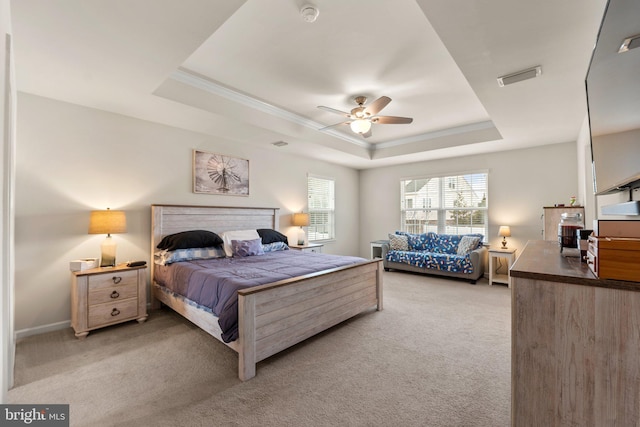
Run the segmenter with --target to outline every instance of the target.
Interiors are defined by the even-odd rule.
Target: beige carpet
[[[18,342],[16,360],[16,385],[9,393],[9,403],[70,403],[71,426],[503,426],[509,425],[510,397],[510,292],[505,286],[489,286],[484,279],[474,286],[464,282],[388,271],[385,275],[384,311],[365,313],[258,364],[256,377],[244,383],[237,379],[237,354],[168,309],[152,312],[146,324],[132,322],[92,332],[84,341],[76,340],[71,329],[29,337]]]

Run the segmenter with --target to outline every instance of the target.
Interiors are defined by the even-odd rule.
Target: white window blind
[[[401,227],[402,231],[418,234],[428,232],[434,232],[442,234],[466,234],[475,233],[482,234],[487,238],[488,228],[488,173],[470,173],[456,176],[440,176],[401,180]]]
[[[316,176],[310,174],[308,177],[308,206],[310,221],[307,233],[309,241],[316,241],[331,240],[335,238],[335,182],[333,179]]]

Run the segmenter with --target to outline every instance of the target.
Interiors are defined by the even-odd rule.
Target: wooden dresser
[[[92,330],[119,323],[132,320],[143,322],[147,319],[146,304],[146,266],[134,267],[127,267],[125,264],[111,268],[96,268],[72,273],[71,292],[71,325],[75,332],[76,337],[83,338]]]
[[[529,241],[511,269],[512,287],[512,426],[623,426],[638,425],[640,418],[640,283],[598,279],[587,266],[577,258],[560,256],[557,242],[545,241]]]

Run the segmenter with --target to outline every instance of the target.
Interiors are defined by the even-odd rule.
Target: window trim
[[[407,231],[406,220],[406,212],[412,211],[414,212],[421,211],[425,212],[436,211],[438,233],[443,233],[442,229],[446,229],[446,215],[440,215],[445,212],[453,210],[466,210],[464,209],[454,209],[445,206],[444,199],[445,195],[443,192],[449,184],[448,178],[458,177],[468,175],[484,174],[486,181],[486,201],[484,207],[473,208],[473,210],[479,210],[484,211],[485,222],[483,235],[486,242],[488,240],[489,224],[489,169],[480,169],[478,170],[471,170],[455,172],[446,172],[435,174],[428,174],[404,177],[400,177],[399,185],[400,195],[400,230]],[[427,180],[437,178],[441,179],[440,188],[438,192],[439,202],[439,208],[407,208],[403,206],[406,199],[404,198],[403,183],[407,181],[418,180]],[[420,203],[413,203],[415,205]]]
[[[326,242],[335,241],[336,237],[336,179],[333,177],[325,176],[311,173],[307,173],[307,208],[310,218],[310,225],[307,228],[307,237],[309,242]],[[331,208],[324,210],[320,209],[316,210],[312,210],[310,202],[309,183],[310,179],[314,179],[330,181],[332,186],[333,199]],[[313,222],[312,217],[312,212],[328,212],[329,220],[327,223],[330,228],[327,238],[319,239],[311,237],[319,232],[316,231],[312,232],[309,230],[313,227],[311,224]]]

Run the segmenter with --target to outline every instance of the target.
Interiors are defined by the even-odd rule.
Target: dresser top
[[[567,283],[589,286],[593,286],[627,290],[640,291],[640,283],[607,279],[601,280],[595,276],[585,263],[581,262],[578,257],[568,257],[561,255],[558,243],[554,241],[538,240],[531,240],[526,245],[522,252],[510,270],[511,277]]]

